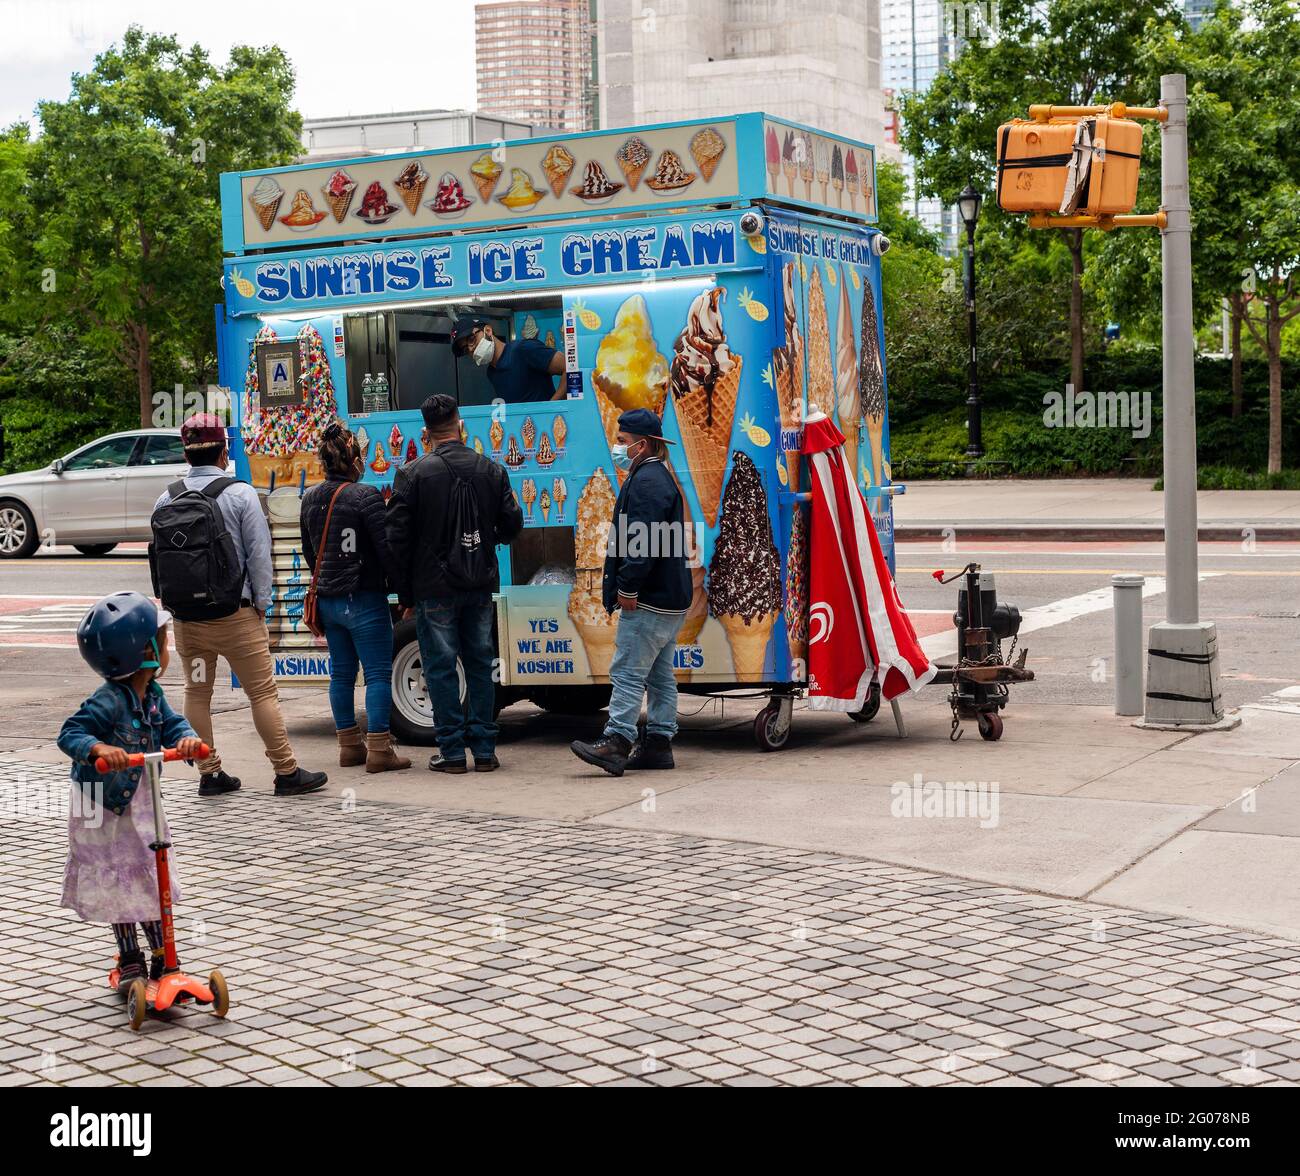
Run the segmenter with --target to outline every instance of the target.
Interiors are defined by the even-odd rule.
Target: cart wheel
[[[757,714],[754,724],[754,735],[759,748],[765,752],[778,750],[784,746],[788,740],[790,728],[788,723],[783,731],[778,726],[780,711],[780,704],[773,704],[766,707]]]
[[[128,986],[126,1003],[130,1028],[137,1031],[145,1019],[147,1011],[147,985],[143,979],[136,979]]]
[[[987,741],[996,741],[1000,739],[1003,733],[1003,721],[1000,715],[994,712],[980,714],[978,721],[978,727],[981,738]]]
[[[870,687],[863,706],[860,710],[848,713],[848,717],[855,722],[860,723],[870,722],[878,713],[881,702],[880,685],[873,683]]]
[[[209,987],[213,994],[212,1010],[216,1016],[224,1018],[228,1012],[230,1004],[228,987],[221,970],[214,970],[209,974],[208,981]]]

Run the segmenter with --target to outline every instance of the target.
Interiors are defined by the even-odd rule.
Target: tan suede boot
[[[367,774],[406,769],[411,766],[411,760],[397,756],[389,731],[373,734],[367,733],[365,740],[367,750],[366,763]]]
[[[339,747],[339,762],[341,767],[347,767],[358,766],[367,762],[366,744],[358,726],[354,726],[336,731]]]

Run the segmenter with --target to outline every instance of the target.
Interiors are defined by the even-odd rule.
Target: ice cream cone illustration
[[[530,415],[524,419],[521,428],[521,434],[525,450],[532,451],[536,440],[536,426]]]
[[[725,142],[714,128],[708,127],[697,132],[690,141],[690,152],[706,182],[711,179],[725,150]]]
[[[549,491],[543,490],[538,501],[544,523],[548,521],[550,512],[552,505],[552,499]]]
[[[831,348],[826,305],[820,274],[820,267],[814,265],[808,287],[807,363],[808,371],[808,402],[810,410],[818,409],[835,422],[835,391],[831,360]]]
[[[815,175],[820,188],[820,200],[822,204],[827,204],[827,187],[830,176],[831,162],[829,144],[827,140],[819,137],[815,142]]]
[[[527,520],[531,522],[533,515],[533,506],[538,497],[536,484],[532,478],[524,478],[521,487],[521,499],[523,503]]]
[[[765,159],[768,178],[768,190],[774,192],[776,188],[776,182],[781,170],[781,151],[774,127],[770,125],[766,128],[765,141]]]
[[[636,189],[651,158],[650,150],[640,138],[633,136],[624,142],[616,154],[616,160],[625,177],[629,190]]]
[[[564,451],[567,437],[567,423],[563,415],[558,414],[553,418],[552,429],[552,433],[556,450]]]
[[[852,210],[856,212],[859,178],[857,159],[852,149],[848,149],[845,158],[844,187],[848,194]]]
[[[872,282],[867,277],[863,284],[863,301],[858,393],[871,449],[871,485],[878,487],[882,485],[884,468],[883,457],[883,438],[886,410],[883,370],[880,352],[879,331]],[[881,499],[875,503],[878,509],[883,506],[885,500]]]
[[[810,135],[805,134],[801,136],[802,149],[799,159],[799,174],[804,184],[805,199],[812,200],[812,185],[815,175],[815,167],[813,141]]]
[[[618,430],[618,418],[623,412],[638,408],[647,408],[662,417],[668,392],[670,372],[667,359],[657,350],[647,304],[643,295],[635,294],[626,299],[617,311],[613,327],[600,343],[592,378],[595,397],[608,443],[613,446]],[[619,471],[620,481],[627,475]]]
[[[562,521],[564,516],[564,507],[568,497],[567,483],[563,477],[557,477],[552,481],[551,494],[557,508],[557,521]]]
[[[358,184],[342,168],[334,172],[322,190],[327,200],[332,214],[338,223],[343,223]]]
[[[470,167],[471,177],[483,203],[488,203],[503,171],[503,165],[495,159],[491,151],[486,151],[480,155]]]
[[[831,185],[835,192],[837,206],[842,208],[842,195],[845,184],[844,173],[844,159],[838,142],[833,149],[831,159]]]
[[[249,197],[249,202],[262,228],[269,232],[274,222],[276,213],[284,195],[284,190],[269,174],[259,180]]]
[[[551,146],[543,160],[542,166],[554,194],[558,198],[563,195],[565,185],[575,165],[575,157],[561,144],[556,143]]]
[[[796,289],[797,262],[791,261],[783,265],[783,297],[784,343],[772,350],[772,370],[782,431],[786,433],[796,433],[802,428],[804,400],[804,364],[803,343],[798,324],[798,303]],[[799,455],[796,449],[786,448],[786,455],[791,488],[798,490]]]
[[[394,182],[409,212],[414,215],[418,212],[421,199],[430,176],[417,161],[411,160],[403,169]]]
[[[568,614],[581,636],[592,677],[607,678],[614,650],[617,615],[606,612],[602,599],[602,576],[616,497],[612,487],[602,468],[598,467],[589,478],[578,499],[575,530],[575,582],[568,599]]]
[[[801,505],[796,503],[787,558],[784,613],[789,651],[792,664],[792,679],[796,681],[807,680],[806,660],[808,629],[808,589],[809,579],[808,514]]]
[[[782,146],[781,160],[782,170],[787,182],[788,195],[794,197],[794,183],[798,170],[798,164],[796,156],[797,146],[793,131],[787,130],[783,139]]]
[[[846,276],[841,266],[839,286],[840,302],[836,335],[836,406],[841,428],[845,437],[845,453],[850,478],[856,482],[858,478],[858,463],[859,425],[862,413],[859,385],[858,357],[855,342],[854,318]],[[869,286],[866,296],[870,297]]]
[[[493,455],[499,454],[505,439],[505,434],[503,424],[498,420],[493,419],[489,427],[489,437],[491,449]]]
[[[729,352],[720,307],[726,288],[717,286],[699,293],[690,306],[685,328],[676,340],[671,368],[671,387],[686,460],[708,525],[712,528],[717,519],[742,370],[742,357]]]
[[[727,632],[737,682],[760,681],[765,677],[766,650],[782,606],[780,559],[774,543],[767,501],[759,473],[752,460],[743,451],[735,451],[722,505],[722,520],[708,572],[709,610]]]

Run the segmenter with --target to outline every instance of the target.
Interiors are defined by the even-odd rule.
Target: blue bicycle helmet
[[[139,592],[123,591],[108,595],[95,604],[82,619],[77,631],[78,646],[83,658],[96,673],[107,679],[127,678],[141,668],[157,668],[159,664],[158,630],[170,621],[172,615]],[[148,656],[152,647],[153,658]]]

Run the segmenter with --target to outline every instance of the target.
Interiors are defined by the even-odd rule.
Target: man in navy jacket
[[[691,601],[693,588],[687,564],[688,543],[681,492],[665,461],[669,441],[663,437],[661,419],[646,408],[622,413],[612,454],[616,465],[629,471],[617,499],[603,575],[603,602],[607,611],[621,610],[610,671],[611,693],[609,716],[602,738],[593,743],[574,741],[570,747],[578,757],[618,777],[627,769],[671,769],[674,765],[671,742],[676,733],[677,687],[672,666],[677,635]],[[645,739],[637,743],[637,722],[645,699],[649,697]]]

